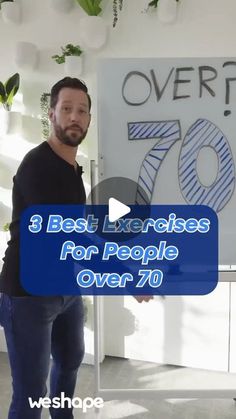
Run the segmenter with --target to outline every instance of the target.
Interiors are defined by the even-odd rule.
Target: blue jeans
[[[40,397],[45,397],[47,392],[46,382],[50,365],[50,354],[52,354],[52,366],[50,376],[50,398],[60,397],[63,391],[67,397],[72,398],[74,393],[78,369],[84,356],[84,315],[83,304],[81,296],[67,297],[37,297],[33,296],[19,297],[12,297],[2,294],[0,301],[0,321],[4,328],[12,376],[13,394],[9,412],[8,419],[41,419],[41,408],[30,408],[28,397],[31,397],[33,401],[38,401]],[[52,419],[73,419],[72,409],[66,406],[62,408],[50,408],[50,414]]]

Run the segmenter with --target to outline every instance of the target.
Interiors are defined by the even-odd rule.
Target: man
[[[41,415],[41,409],[36,407],[30,408],[29,397],[34,401],[38,401],[40,397],[45,397],[47,392],[46,381],[48,375],[51,353],[53,358],[50,379],[50,398],[61,397],[62,392],[66,397],[73,398],[78,369],[84,354],[84,340],[83,331],[84,317],[82,300],[80,296],[71,297],[67,296],[39,297],[29,296],[21,286],[19,279],[19,226],[20,216],[23,210],[30,205],[37,204],[83,204],[85,200],[85,192],[81,175],[82,171],[75,160],[77,149],[79,145],[86,136],[90,121],[91,100],[84,83],[75,78],[66,77],[52,87],[51,93],[49,117],[52,124],[52,132],[49,139],[30,151],[23,160],[14,178],[13,191],[13,205],[12,222],[10,226],[11,238],[5,255],[3,268],[0,279],[0,290],[3,294],[0,301],[2,322],[5,333],[13,381],[13,394],[8,419],[39,419]],[[50,409],[51,418],[56,419],[69,419],[73,418],[72,410],[68,408]],[[147,301],[153,297],[145,296],[135,296],[138,302]]]
[[[83,182],[81,177],[82,169],[75,161],[78,146],[86,136],[90,121],[91,100],[85,84],[76,78],[66,77],[55,84],[52,88],[51,93],[49,117],[52,125],[52,132],[48,140],[36,147],[27,154],[20,165],[13,180],[13,203],[12,222],[10,226],[11,238],[5,254],[3,267],[0,279],[0,290],[3,294],[0,301],[2,322],[6,338],[13,382],[13,396],[9,411],[8,419],[39,419],[41,415],[41,409],[36,407],[30,408],[29,397],[34,401],[38,401],[40,397],[45,397],[47,391],[46,384],[50,362],[50,352],[53,358],[50,379],[50,398],[61,397],[62,392],[69,398],[73,398],[78,369],[84,356],[84,337],[83,333],[84,319],[83,306],[81,296],[60,296],[40,297],[28,295],[21,286],[19,279],[19,227],[20,215],[25,208],[33,204],[84,204],[86,198]],[[69,419],[73,418],[72,410],[67,407],[50,409],[51,417],[55,419]]]

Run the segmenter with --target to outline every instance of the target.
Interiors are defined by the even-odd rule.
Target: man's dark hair
[[[91,99],[88,93],[88,91],[87,87],[84,82],[76,78],[66,77],[59,81],[52,87],[50,97],[50,107],[54,109],[57,103],[59,93],[62,88],[69,88],[81,90],[87,94],[89,105],[89,111],[91,108]]]

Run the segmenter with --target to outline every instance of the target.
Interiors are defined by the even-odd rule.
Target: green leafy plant
[[[46,93],[44,92],[41,96],[40,100],[41,114],[42,133],[44,139],[48,139],[50,130],[50,126],[48,114],[49,108],[50,106],[49,101],[50,97],[50,93]]]
[[[113,27],[115,27],[118,21],[119,12],[121,12],[123,7],[123,0],[113,0]]]
[[[3,227],[3,231],[5,232],[9,231],[10,223],[9,221],[8,223],[6,223]]]
[[[80,56],[83,52],[80,47],[79,45],[74,46],[73,44],[68,44],[64,47],[61,47],[62,53],[62,55],[54,55],[50,58],[52,58],[59,64],[65,63],[65,57],[68,56]]]
[[[100,6],[102,0],[77,0],[78,3],[83,10],[90,16],[97,16],[102,12],[102,8]]]
[[[7,111],[10,111],[12,106],[13,100],[13,99],[19,88],[20,80],[20,78],[19,73],[16,73],[8,79],[5,83],[0,82],[0,102]]]

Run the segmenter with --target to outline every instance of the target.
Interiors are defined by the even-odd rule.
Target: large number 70
[[[221,211],[229,201],[233,193],[235,185],[235,167],[231,149],[226,137],[215,124],[205,119],[198,119],[188,130],[181,147],[178,166],[178,175],[180,188],[183,196],[186,202],[193,205],[201,204],[208,205],[217,212]],[[145,122],[133,122],[128,123],[128,130],[129,140],[137,140],[159,138],[158,142],[154,146],[146,155],[143,161],[140,169],[136,199],[137,204],[150,204],[152,197],[155,183],[160,167],[168,152],[177,141],[181,140],[181,132],[179,120],[171,120],[169,121]],[[205,186],[200,182],[197,171],[197,159],[201,148],[206,146],[210,147],[216,152],[218,159],[218,170],[217,175],[213,183],[209,186]],[[143,196],[143,190],[147,196]]]

